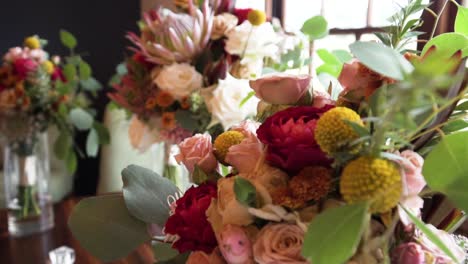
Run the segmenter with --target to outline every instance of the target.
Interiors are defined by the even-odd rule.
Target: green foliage
[[[93,127],[88,134],[86,142],[86,152],[88,156],[92,157],[96,157],[98,153],[99,141],[99,137],[97,132]]]
[[[80,245],[93,255],[105,262],[119,259],[128,255],[131,251],[144,242],[150,239],[144,223],[130,215],[125,205],[124,200],[121,194],[112,194],[84,199],[74,208],[69,220],[68,224],[73,235],[80,243]]]
[[[335,208],[331,208],[316,216],[309,225],[308,230],[305,236],[302,254],[305,257],[312,263],[317,264],[339,264],[346,263],[355,253],[357,249],[364,231],[369,226],[370,215],[368,212],[368,204],[364,203],[358,204],[346,205]]]
[[[398,80],[403,80],[413,69],[412,65],[401,55],[393,49],[385,46],[379,43],[373,42],[363,42],[359,41],[350,45],[350,50],[360,62],[376,72],[388,77]]]
[[[60,30],[60,39],[63,45],[68,48],[72,50],[77,46],[77,41],[75,37],[69,32],[65,30],[61,29],[63,30]]]
[[[95,121],[93,125],[93,127],[96,131],[98,136],[99,142],[99,144],[105,145],[110,143],[110,134],[108,130],[104,125],[100,123]]]
[[[468,131],[464,131],[445,136],[442,139],[432,150],[425,160],[423,168],[423,174],[429,186],[432,190],[444,193],[452,201],[460,208],[466,211],[468,210],[468,192],[465,191],[468,189],[468,164],[465,159],[468,155]]]
[[[308,36],[310,41],[317,40],[326,37],[328,34],[328,24],[326,20],[323,16],[315,16],[305,21],[301,29],[301,32]]]
[[[71,81],[75,80],[77,73],[75,65],[69,63],[64,66],[63,71],[64,74],[66,79],[70,81]]]
[[[156,263],[168,261],[172,260],[180,254],[177,250],[173,249],[171,243],[165,243],[157,242],[152,245],[152,247],[155,258],[159,261]]]
[[[55,142],[53,147],[55,155],[60,159],[65,159],[67,156],[72,143],[71,140],[70,135],[65,132],[61,132]]]
[[[102,89],[102,84],[98,83],[100,82],[95,79],[96,78],[91,77],[85,80],[80,80],[80,83],[84,90],[92,92],[95,92]]]
[[[85,80],[89,79],[92,75],[92,70],[90,66],[87,62],[81,60],[79,64],[79,67],[80,79]]]
[[[77,156],[73,149],[70,149],[67,154],[65,161],[66,165],[68,171],[73,173],[74,172],[76,171],[77,167]]]
[[[320,58],[324,63],[316,69],[317,76],[318,75],[322,73],[327,73],[336,78],[339,76],[343,67],[344,62],[342,61],[347,59],[345,53],[341,52],[343,51],[338,51],[337,55],[338,54],[343,57],[341,59],[332,52],[330,52],[325,49],[320,49],[316,51],[318,52],[317,53]],[[349,53],[348,54],[350,57]]]
[[[434,53],[442,59],[446,59],[452,56],[456,52],[460,50],[462,51],[462,57],[468,56],[468,37],[459,33],[450,32],[452,33],[445,33],[437,36],[428,41],[425,45],[421,53],[422,56],[424,56],[431,46],[435,46],[436,48]]]
[[[468,36],[468,8],[460,5],[456,8],[458,8],[457,14],[456,16],[454,28],[454,32]]]
[[[255,186],[248,180],[241,177],[236,177],[234,183],[234,192],[236,196],[236,200],[240,203],[248,207],[257,207],[257,195]]]
[[[333,50],[332,53],[337,58],[343,63],[347,63],[348,62],[353,58],[351,54],[346,50],[342,50],[338,49],[339,50]]]
[[[71,110],[69,114],[69,118],[72,124],[79,130],[88,130],[92,127],[94,120],[93,116],[83,109],[81,108],[75,108]]]
[[[408,215],[410,219],[416,226],[419,229],[443,252],[452,259],[455,263],[459,262],[452,252],[451,251],[438,236],[431,231],[419,218],[415,216],[407,209],[403,207],[404,210]]]
[[[239,107],[241,107],[246,103],[255,95],[255,91],[250,91],[252,92],[249,92],[247,96],[243,99],[242,100],[239,105]]]
[[[132,215],[144,222],[149,223],[155,223],[163,227],[169,216],[169,206],[167,202],[167,197],[172,196],[179,192],[178,188],[169,180],[148,169],[134,165],[130,165],[122,171],[122,179],[124,184],[123,191],[126,206]]]

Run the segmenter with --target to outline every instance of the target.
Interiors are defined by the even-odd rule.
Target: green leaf
[[[122,171],[122,177],[124,185],[123,189],[123,193],[126,205],[131,214],[137,218],[147,223],[155,223],[163,227],[168,218],[170,209],[167,200],[168,196],[173,196],[179,192],[178,188],[169,180],[148,169],[134,165],[130,165]]]
[[[90,78],[92,74],[92,70],[89,64],[84,61],[80,61],[79,67],[80,79],[85,80],[89,79]]]
[[[154,244],[153,243],[152,247],[154,255],[158,262],[157,263],[161,261],[168,261],[173,259],[179,255],[178,251],[172,248],[172,244],[170,243],[162,243],[158,242]]]
[[[99,139],[99,137],[97,132],[93,127],[88,134],[86,142],[86,151],[88,156],[92,157],[96,157],[98,153]]]
[[[456,121],[452,121],[445,125],[442,129],[445,134],[454,132],[459,131],[468,127],[468,121],[464,120],[454,120]]]
[[[458,111],[467,111],[468,109],[468,101],[466,101],[458,105],[457,106],[455,110]]]
[[[254,185],[248,180],[241,177],[236,177],[234,184],[234,192],[236,196],[237,201],[246,206],[251,207],[256,207],[256,199],[257,201],[256,189]]]
[[[343,63],[332,53],[325,49],[318,49],[316,52],[322,61],[327,64],[338,65],[342,65]]]
[[[54,153],[58,159],[63,160],[67,158],[69,150],[70,150],[71,143],[71,139],[69,134],[65,132],[61,132],[57,138],[54,143]]]
[[[124,75],[128,73],[127,67],[125,62],[121,62],[123,63],[118,64],[116,68],[116,71],[118,75]]]
[[[247,101],[251,99],[249,98],[251,98],[255,95],[255,91],[250,91],[252,92],[249,92],[247,96],[243,99],[242,100],[239,105],[239,107],[241,107],[247,102],[249,102]]]
[[[94,122],[93,126],[97,133],[98,134],[99,144],[103,145],[111,143],[110,142],[110,134],[107,128],[102,124],[98,122]]]
[[[77,158],[76,154],[71,147],[68,151],[65,162],[66,162],[67,170],[72,173],[73,173],[76,171],[77,167]]]
[[[323,38],[328,35],[328,24],[326,20],[323,16],[315,16],[305,21],[301,29],[301,33],[302,32],[309,37],[309,40],[315,40]]]
[[[436,145],[426,158],[423,168],[423,174],[429,187],[435,191],[444,193],[455,205],[464,210],[468,211],[468,181],[468,162],[466,162],[466,157],[468,157],[468,131],[464,131],[448,135],[443,137],[441,141]]]
[[[71,33],[67,31],[62,29],[61,31],[60,29],[60,39],[61,41],[64,46],[70,49],[74,49],[75,48],[77,44],[77,40],[76,39]]]
[[[468,8],[460,5],[459,4],[457,14],[455,19],[454,32],[462,34],[466,36],[468,36]]]
[[[413,66],[400,54],[396,51],[379,43],[375,42],[363,42],[359,41],[350,45],[350,50],[360,62],[376,72],[388,77],[398,80],[403,80],[405,76],[413,70]]]
[[[80,83],[83,88],[88,91],[94,92],[99,90],[103,88],[102,87],[101,83],[95,79],[95,78],[91,77],[85,80],[80,80]]]
[[[468,36],[458,33],[450,32],[452,33],[445,33],[437,36],[427,42],[422,50],[421,55],[424,56],[431,46],[436,46],[436,50],[433,54],[441,54],[438,56],[445,58],[450,58],[453,54],[459,50],[462,50],[462,57],[468,56]]]
[[[336,78],[338,78],[340,74],[342,69],[342,65],[323,64],[323,65],[320,66],[316,68],[316,74],[319,75],[325,73],[326,73]]]
[[[360,124],[357,123],[349,120],[345,120],[343,119],[344,122],[351,126],[354,131],[361,137],[366,136],[370,136],[370,133],[368,129]]]
[[[448,256],[456,263],[460,263],[451,251],[444,243],[441,239],[428,228],[425,223],[415,216],[408,210],[404,207],[402,207],[407,214],[411,220],[416,226],[418,228],[442,251]]]
[[[69,116],[70,120],[75,127],[80,130],[87,130],[91,128],[93,124],[94,119],[93,116],[81,108],[75,108],[70,111]]]
[[[207,174],[197,165],[195,165],[194,170],[192,174],[192,178],[194,183],[196,184],[200,184],[208,180],[209,178]]]
[[[196,131],[199,126],[199,124],[196,119],[192,118],[193,114],[190,111],[186,110],[177,110],[175,114],[175,119],[176,117],[177,122],[181,127],[191,131]]]
[[[333,50],[332,53],[334,55],[343,63],[347,63],[348,62],[353,58],[351,54],[346,50]]]
[[[315,264],[340,264],[344,263],[354,255],[360,242],[364,230],[368,227],[370,216],[368,212],[368,203],[358,203],[360,204],[347,205],[327,210],[315,217],[309,225],[308,230],[305,236],[304,243],[302,251],[302,255]]]
[[[150,239],[146,229],[146,224],[131,216],[126,208],[122,194],[112,194],[84,199],[75,207],[69,219],[68,223],[73,235],[86,250],[103,261],[107,262],[124,257],[141,244]]]
[[[75,80],[77,72],[76,71],[76,67],[72,64],[69,63],[65,65],[63,69],[63,73],[64,73],[66,80],[72,81]]]

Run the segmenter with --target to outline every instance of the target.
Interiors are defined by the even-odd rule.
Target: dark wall
[[[124,37],[126,32],[130,30],[136,30],[136,23],[140,15],[140,0],[134,0],[20,0],[1,0],[0,11],[0,54],[6,52],[8,48],[21,45],[25,36],[37,34],[42,38],[50,40],[46,49],[52,54],[59,52],[63,55],[66,51],[59,42],[59,30],[63,28],[73,33],[78,38],[78,45],[77,49],[93,67],[94,75],[101,83],[105,84],[113,74],[116,65],[123,60],[126,50],[126,46],[130,44]],[[98,177],[99,159],[81,159],[79,163],[79,168],[75,177],[75,194],[80,195],[86,195],[95,193]],[[107,87],[100,94],[95,104],[99,112],[99,118],[101,118],[105,106],[108,101],[105,95]],[[78,141],[82,147],[86,136],[78,135]]]

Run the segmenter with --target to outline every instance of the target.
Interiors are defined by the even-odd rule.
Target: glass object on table
[[[49,257],[51,264],[73,264],[75,261],[75,252],[73,249],[66,246],[62,246],[60,247],[55,249],[49,252]]]

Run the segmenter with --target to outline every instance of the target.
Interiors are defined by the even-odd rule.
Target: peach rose
[[[307,75],[300,75],[298,76],[286,74],[279,74],[277,75],[272,75],[266,76],[256,80],[251,80],[249,83],[251,87],[255,92],[258,98],[272,104],[293,104],[297,103],[300,99],[308,90],[310,81],[311,81],[311,76]]]
[[[221,252],[228,264],[245,264],[254,263],[253,260],[252,245],[250,240],[247,234],[244,229],[238,226],[234,225],[226,225],[223,229],[218,237],[219,248]]]
[[[176,155],[175,157],[178,163],[183,163],[191,174],[194,171],[195,165],[199,166],[206,174],[215,170],[217,165],[217,161],[213,153],[213,148],[212,143],[211,136],[207,134],[198,134],[186,139],[179,144],[180,154]]]
[[[329,105],[335,105],[335,101],[333,101],[328,93],[323,91],[314,89],[313,92],[313,102],[312,106],[316,107],[317,108],[321,108],[328,104]]]
[[[226,263],[221,256],[219,251],[220,250],[216,249],[210,254],[209,255],[202,251],[196,251],[192,252],[187,260],[186,264],[198,264],[202,263],[213,264],[224,264]]]
[[[225,161],[232,166],[237,169],[238,173],[246,173],[254,171],[263,154],[263,145],[258,139],[255,134],[246,134],[246,138],[243,139],[241,143],[230,147],[226,156]]]
[[[303,264],[309,263],[301,254],[305,232],[297,225],[293,224],[269,224],[262,229],[259,234],[253,248],[255,261],[261,264],[292,263],[297,264],[305,263]]]

